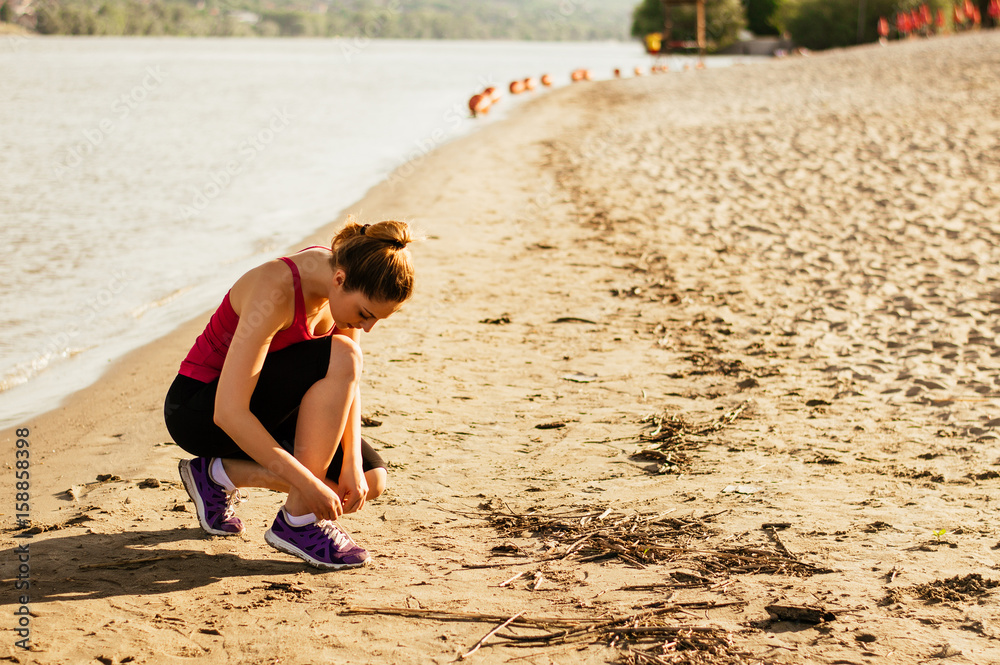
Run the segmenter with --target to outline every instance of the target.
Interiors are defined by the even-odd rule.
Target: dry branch
[[[425,609],[354,607],[341,611],[341,615],[362,614],[379,614],[445,621],[503,622],[476,643],[461,659],[468,657],[484,646],[506,646],[526,648],[572,644],[584,646],[604,643],[622,649],[629,658],[640,658],[629,662],[656,663],[678,662],[661,659],[665,654],[690,650],[712,658],[729,659],[698,662],[733,663],[740,661],[730,659],[731,640],[728,631],[715,626],[693,625],[680,625],[669,621],[669,615],[683,611],[680,605],[671,606],[608,618],[528,618],[519,613],[509,617],[475,613],[442,611]],[[522,632],[513,632],[513,628],[521,628]],[[485,644],[492,637],[493,643]]]

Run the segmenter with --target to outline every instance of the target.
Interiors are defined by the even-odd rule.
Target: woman
[[[179,470],[184,486],[195,504],[201,526],[210,534],[228,536],[244,532],[234,508],[246,498],[242,488],[259,487],[288,493],[287,499],[264,538],[269,544],[323,569],[363,566],[370,558],[334,521],[343,514],[355,512],[384,491],[387,476],[384,461],[360,436],[361,407],[359,390],[362,362],[359,336],[396,311],[412,294],[414,277],[407,244],[413,240],[408,224],[394,220],[362,225],[349,219],[328,248],[316,247],[257,266],[237,280],[180,367],[164,403],[167,429],[180,447],[197,458],[181,460]]]

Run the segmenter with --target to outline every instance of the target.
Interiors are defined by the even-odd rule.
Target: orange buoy
[[[488,113],[491,101],[488,95],[481,93],[473,96],[469,99],[468,105],[473,117],[477,117],[478,115]]]
[[[482,94],[487,96],[489,99],[491,104],[498,102],[500,100],[500,96],[495,87],[492,86],[485,88]]]
[[[592,73],[589,69],[585,69],[584,71],[583,69],[583,79],[589,81],[593,80],[592,79]]]
[[[512,81],[509,86],[509,90],[511,94],[519,94],[525,91],[524,82],[520,80]]]
[[[620,78],[621,74],[620,68],[616,68],[613,70],[613,74],[615,78]]]
[[[552,77],[548,74],[543,74],[540,79],[542,85],[547,87],[551,86],[553,82]]]
[[[642,70],[639,66],[635,66],[633,71],[635,76],[642,76]]]
[[[571,82],[577,82],[583,80],[582,70],[578,69],[579,70],[574,70],[571,74]]]
[[[524,89],[527,91],[533,91],[536,87],[535,79],[531,77],[528,77],[523,80]]]

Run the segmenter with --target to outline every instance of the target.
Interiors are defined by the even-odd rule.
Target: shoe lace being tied
[[[346,548],[354,545],[353,541],[339,525],[332,521],[327,520],[323,520],[316,523],[324,534],[331,539],[338,548]]]
[[[228,519],[234,516],[236,506],[248,500],[249,496],[248,492],[240,487],[235,490],[227,494],[226,506],[223,517],[224,519]]]

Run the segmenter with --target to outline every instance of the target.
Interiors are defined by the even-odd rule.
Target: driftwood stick
[[[440,610],[382,607],[353,606],[340,611],[339,615],[387,615],[414,618],[420,618],[443,621],[486,622],[492,623],[506,620],[507,616]],[[512,624],[523,627],[538,627],[567,626],[571,627],[579,625],[580,619],[546,618],[532,619],[519,616]]]
[[[526,571],[521,571],[516,574],[508,579],[498,584],[498,587],[504,587],[510,583],[514,581],[524,575]]]
[[[471,650],[460,656],[459,660],[463,660],[476,652],[488,639],[520,617],[524,613],[523,611],[514,615],[492,630],[479,640]]]

